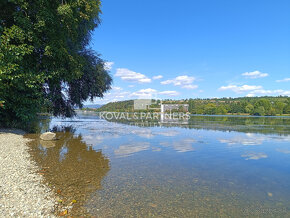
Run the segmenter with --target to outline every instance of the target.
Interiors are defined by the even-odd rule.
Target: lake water
[[[37,128],[42,131],[52,130],[57,132],[59,140],[52,142],[39,141],[39,134],[29,134],[25,137],[36,139],[30,143],[30,152],[33,159],[40,167],[46,183],[53,188],[63,206],[72,205],[69,214],[77,216],[82,215],[90,215],[98,217],[243,217],[290,217],[290,118],[284,117],[256,117],[192,116],[188,122],[149,122],[145,123],[123,122],[114,122],[101,119],[93,113],[79,113],[75,119],[42,119]]]

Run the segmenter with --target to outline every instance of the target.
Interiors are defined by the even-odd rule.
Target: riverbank
[[[56,202],[52,190],[43,184],[43,177],[38,173],[39,169],[36,164],[31,161],[30,156],[28,152],[28,148],[26,144],[29,140],[23,137],[24,132],[18,130],[0,129],[0,214],[4,217],[54,217],[54,213]]]
[[[290,114],[286,114],[266,115],[252,115],[248,113],[235,113],[217,114],[198,114],[188,113],[189,112],[185,113],[188,114],[190,116],[215,116],[222,117],[220,116],[229,117],[279,117],[290,117]],[[161,112],[153,112],[148,110],[148,111],[108,111],[100,111],[97,109],[88,109],[84,108],[86,109],[77,109],[76,112],[83,112],[87,113],[91,112],[96,113],[115,113],[138,114],[142,114],[140,113],[147,114],[161,114]],[[178,113],[180,112],[167,112],[164,114],[169,114]],[[179,113],[184,113],[182,112],[181,112]]]

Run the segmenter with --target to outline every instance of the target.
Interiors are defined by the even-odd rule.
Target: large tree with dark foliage
[[[74,116],[73,108],[77,106],[82,107],[82,101],[96,97],[101,97],[110,88],[111,78],[104,66],[104,61],[93,51],[89,47],[92,31],[100,24],[100,0],[1,0],[0,5],[0,118],[0,123],[26,122],[34,118],[36,113],[45,109],[57,116]]]

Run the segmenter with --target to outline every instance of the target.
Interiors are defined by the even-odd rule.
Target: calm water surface
[[[290,118],[250,117],[226,117],[192,116],[188,123],[153,122],[137,124],[124,122],[111,122],[101,119],[93,113],[80,113],[75,119],[43,119],[39,124],[39,131],[54,130],[60,139],[55,142],[44,142],[39,140],[38,134],[30,134],[26,136],[35,140],[30,143],[31,152],[33,159],[40,167],[46,183],[54,189],[62,205],[72,205],[69,215],[90,215],[100,217],[290,217]],[[73,199],[77,202],[72,204]]]

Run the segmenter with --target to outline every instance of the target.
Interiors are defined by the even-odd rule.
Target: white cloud
[[[190,84],[188,85],[181,86],[183,87],[181,88],[190,89],[197,89],[198,87],[198,85],[194,85]]]
[[[176,96],[180,94],[179,92],[173,90],[159,91],[156,90],[151,88],[143,89],[133,92],[126,91],[122,88],[117,86],[113,86],[109,93],[105,93],[103,98],[95,98],[93,102],[89,101],[85,101],[85,105],[93,104],[91,103],[98,104],[105,104],[109,102],[113,102],[139,98],[140,99],[152,99],[158,97],[158,95],[172,96]]]
[[[171,80],[166,80],[161,82],[162,85],[165,85],[172,84],[176,86],[182,86],[192,84],[195,79],[196,78],[185,75],[182,75],[184,76],[179,76]]]
[[[138,91],[131,93],[130,97],[131,95],[131,97],[146,98],[144,99],[148,98],[152,98],[153,94],[156,94],[157,92],[157,90],[149,88],[145,89],[142,89]]]
[[[290,78],[285,78],[281,80],[276,80],[276,82],[290,82]]]
[[[236,86],[238,85],[229,85],[227,86],[223,86],[218,89],[221,91],[223,91],[230,90],[237,93],[245,92],[250,91],[262,89],[264,88],[262,86],[248,85]]]
[[[135,72],[125,68],[118,68],[116,73],[115,76],[120,77],[121,77],[122,80],[130,82],[145,83],[150,83],[151,81],[151,79],[147,77],[143,74]]]
[[[274,90],[265,90],[262,86],[248,85],[236,86],[238,85],[229,85],[227,86],[223,86],[219,88],[220,91],[224,91],[228,90],[232,91],[236,93],[241,93],[248,92],[247,97],[252,97],[262,95],[264,96],[269,95],[277,95],[290,96],[290,90],[284,90],[280,89]]]
[[[112,90],[120,91],[124,89],[123,88],[115,86],[114,87],[113,85]]]
[[[283,89],[273,90],[258,89],[251,91],[248,95],[247,93],[247,97],[251,97],[261,95],[265,95],[263,96],[270,95],[277,95],[290,96],[290,90],[281,90]]]
[[[113,65],[114,65],[114,62],[105,62],[104,66],[105,70],[111,70]]]
[[[105,93],[103,98],[95,98],[92,103],[90,100],[87,100],[84,104],[84,105],[95,104],[105,104],[109,102],[114,102],[119,101],[126,100],[128,95],[130,94],[130,92],[124,91],[123,88],[117,86],[113,86],[111,90],[109,92]]]
[[[176,91],[162,91],[157,94],[163,95],[174,96],[176,96],[180,94],[180,93]]]
[[[145,89],[142,89],[138,91],[134,92],[129,96],[133,97],[144,98],[144,99],[149,98],[153,98],[153,96],[156,97],[156,95],[160,94],[161,95],[175,96],[179,95],[179,92],[175,91],[164,91],[158,92],[157,90],[149,88]]]
[[[247,78],[254,79],[259,78],[263,78],[268,76],[270,74],[259,72],[261,71],[255,71],[251,72],[246,72],[241,75],[245,76]]]
[[[163,76],[161,75],[156,75],[158,76],[153,76],[153,80],[155,80],[163,78]]]
[[[181,86],[181,88],[188,89],[197,89],[198,87],[198,85],[191,84],[196,80],[194,77],[193,77],[185,75],[181,76],[179,76],[173,79],[169,80],[162,81],[161,84],[164,85],[173,84],[175,86]]]

